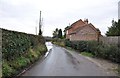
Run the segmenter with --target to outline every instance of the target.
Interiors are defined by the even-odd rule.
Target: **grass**
[[[62,47],[66,47],[65,46],[64,42],[54,42],[52,43]]]
[[[75,50],[70,47],[65,47],[65,48],[70,50],[75,51]]]
[[[93,57],[93,54],[91,53],[85,52],[81,52],[80,54],[85,56],[92,57]]]
[[[16,59],[9,61],[5,61],[7,60],[3,59],[3,65],[2,70],[3,68],[2,74],[3,72],[3,78],[5,77],[9,77],[16,76],[18,74],[27,67],[29,66],[36,61],[41,57],[44,55],[47,50],[46,46],[44,45],[40,45],[38,46],[34,49],[32,49],[30,48],[27,53],[27,54],[22,55],[22,56],[16,58]]]

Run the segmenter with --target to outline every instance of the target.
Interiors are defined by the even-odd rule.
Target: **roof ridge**
[[[95,25],[94,27],[92,23],[88,23],[90,24],[85,24],[79,27],[71,33],[69,34],[73,34],[77,32],[82,28],[86,26],[90,26],[96,33],[100,33],[99,32],[97,29],[96,27],[95,29]]]
[[[78,20],[72,24],[70,25],[72,26],[78,22],[81,21],[84,23],[86,23],[81,19]]]

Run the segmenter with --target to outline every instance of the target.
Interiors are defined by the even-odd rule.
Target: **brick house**
[[[88,19],[85,19],[83,22],[81,19],[77,21],[70,26],[66,28],[66,39],[70,39],[72,41],[83,41],[94,40],[99,41],[99,37],[101,36],[101,31],[100,33],[99,29],[95,28],[91,23],[88,23]]]

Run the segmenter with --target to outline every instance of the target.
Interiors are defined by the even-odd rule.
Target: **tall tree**
[[[112,21],[112,26],[110,27],[108,27],[108,31],[106,33],[107,36],[120,36],[120,20],[117,21],[119,22],[117,22],[113,20]]]
[[[39,35],[42,35],[42,32],[40,28],[39,33]]]
[[[118,36],[120,36],[120,20],[119,18],[117,28]]]
[[[59,29],[58,34],[58,38],[62,38],[62,29]]]
[[[58,38],[58,28],[56,28],[54,32],[53,30],[53,38]]]
[[[67,26],[66,28],[65,26],[63,33],[64,31],[64,38],[66,38],[66,30],[71,26]]]

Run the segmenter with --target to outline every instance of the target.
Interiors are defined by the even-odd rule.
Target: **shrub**
[[[11,66],[10,67],[8,63],[4,61],[2,67],[2,73],[4,77],[4,78],[8,77],[12,77],[10,76],[14,74],[12,73],[15,73],[15,71]]]
[[[65,46],[71,47],[71,40],[70,42],[67,38],[65,41]]]
[[[101,44],[96,41],[87,41],[87,52],[89,52],[93,54],[94,56],[95,54],[95,52],[97,49],[98,44]]]
[[[63,39],[57,38],[53,38],[52,41],[52,43],[60,46],[65,47],[65,40]]]
[[[108,49],[108,47],[104,45],[98,45],[97,47],[96,45],[96,50],[93,51],[96,53],[94,53],[96,57],[100,57],[105,58],[109,55],[107,55]]]
[[[119,50],[118,46],[110,46],[109,49],[108,53],[109,51],[109,55],[108,59],[112,60],[112,61],[120,63],[120,48]]]
[[[79,41],[78,44],[78,50],[81,52],[87,52],[88,48],[87,47],[87,42],[85,41]]]

